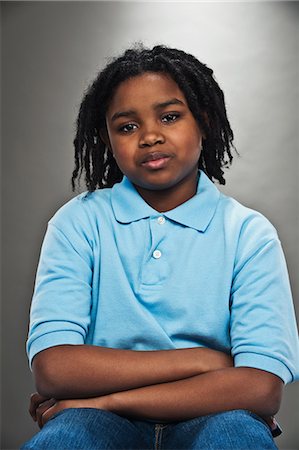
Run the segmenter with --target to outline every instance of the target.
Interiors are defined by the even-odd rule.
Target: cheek
[[[114,154],[117,158],[125,158],[128,156],[129,152],[129,147],[125,141],[119,139],[115,139],[110,141],[112,150]]]
[[[112,146],[114,157],[117,163],[121,170],[128,168],[133,165],[134,161],[134,157],[130,151],[131,150],[127,147],[129,146],[121,145],[123,146]]]
[[[198,159],[200,155],[201,149],[201,139],[200,139],[195,136],[190,135],[190,139],[185,139],[182,143],[182,148],[184,148],[185,149],[183,157],[191,160]]]
[[[188,126],[182,129],[178,129],[178,131],[174,137],[174,141],[183,149],[185,149],[187,153],[195,153],[201,149],[202,134],[198,128],[195,124],[188,124]]]

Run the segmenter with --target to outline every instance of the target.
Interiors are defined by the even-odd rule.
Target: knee
[[[92,424],[97,417],[97,420],[101,412],[98,410],[86,409],[66,409],[53,416],[35,436],[21,447],[21,450],[40,450],[53,449],[57,450],[58,448],[69,449],[84,448],[85,445],[90,445],[89,441],[93,441],[94,437],[92,434]]]
[[[219,426],[220,423],[226,427],[230,427],[238,429],[239,431],[243,429],[247,430],[247,427],[251,429],[253,424],[259,423],[263,426],[267,426],[264,420],[255,414],[247,410],[231,410],[208,416],[207,417],[209,421],[209,425],[215,425]]]
[[[262,436],[263,439],[273,441],[271,431],[269,427],[264,420],[252,412],[245,410],[232,410],[209,416],[208,417],[208,424],[210,431],[221,432],[225,435],[230,436],[237,435],[250,440],[259,442]]]
[[[212,415],[206,416],[203,419],[203,434],[201,437],[204,441],[207,449],[214,448],[231,449],[265,449],[278,450],[273,440],[270,429],[266,423],[256,415],[246,410],[233,410]],[[208,444],[206,443],[211,441],[214,445]]]

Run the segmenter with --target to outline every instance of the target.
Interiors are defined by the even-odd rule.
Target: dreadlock
[[[98,75],[86,92],[80,107],[77,122],[77,132],[74,140],[75,154],[75,166],[72,176],[72,186],[75,191],[75,181],[80,182],[81,175],[85,171],[85,181],[88,191],[92,192],[98,188],[111,187],[122,179],[123,175],[111,153],[106,147],[100,136],[100,131],[106,129],[105,117],[110,102],[119,84],[129,78],[148,72],[161,72],[170,75],[184,94],[190,109],[205,137],[198,167],[203,170],[212,181],[217,180],[221,184],[225,184],[222,167],[226,167],[232,163],[233,132],[228,121],[223,93],[213,76],[213,71],[194,57],[181,50],[175,49],[160,45],[148,49],[139,44],[127,50],[119,57],[113,59]]]

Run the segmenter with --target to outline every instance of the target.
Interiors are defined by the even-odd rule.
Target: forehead
[[[128,79],[122,82],[117,88],[111,100],[108,108],[108,112],[117,109],[129,106],[135,104],[153,104],[157,102],[169,100],[171,98],[177,98],[185,102],[185,96],[177,84],[168,74],[151,72],[147,72]]]

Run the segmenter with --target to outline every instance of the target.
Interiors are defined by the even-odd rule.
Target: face
[[[203,136],[189,108],[184,95],[174,80],[168,74],[148,72],[122,82],[117,89],[109,106],[106,117],[108,136],[108,144],[120,169],[136,187],[149,190],[161,190],[181,186],[186,190],[186,183],[195,183],[197,179],[198,163]]]

